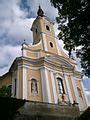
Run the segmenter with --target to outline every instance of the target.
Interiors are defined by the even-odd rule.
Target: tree
[[[0,119],[7,120],[14,120],[12,119],[16,116],[14,115],[20,115],[19,111],[17,110],[24,105],[26,101],[24,98],[24,100],[22,99],[18,99],[10,97],[3,96],[1,97],[0,95]]]
[[[90,48],[89,41],[89,0],[50,0],[53,6],[58,9],[58,15],[59,15],[56,19],[58,24],[58,28],[60,31],[58,35],[59,39],[61,39],[63,40],[65,45],[64,48],[69,51],[69,56],[71,56],[72,49],[73,50],[74,50],[79,46],[80,46],[79,49],[76,50],[77,58],[78,56],[81,60],[81,65],[84,70],[85,75],[90,76],[90,57],[89,46]]]
[[[80,116],[77,120],[90,120],[90,107],[88,107]]]
[[[2,88],[0,88],[0,96],[3,97],[11,97],[11,86],[2,86]]]

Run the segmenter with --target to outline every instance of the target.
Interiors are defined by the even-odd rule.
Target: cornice
[[[40,45],[41,43],[41,41],[35,45],[26,45],[22,47],[22,50],[27,50],[35,52],[37,52],[41,50],[39,47],[39,49],[37,48],[33,48]]]
[[[59,62],[60,63],[62,64],[63,62],[63,66],[70,67],[74,67],[67,61],[66,60],[66,59],[61,56],[57,56],[59,55],[55,56],[57,55],[53,56],[45,57],[47,61],[54,62],[55,64],[58,63],[60,66]],[[55,61],[56,61],[56,62],[55,62]]]
[[[78,71],[74,71],[74,72],[73,76],[79,79],[82,79],[83,74],[82,73]]]
[[[51,69],[58,71],[62,71],[72,73],[74,68],[71,66],[69,66],[58,64],[56,62],[48,60],[46,57],[44,57],[37,59],[33,59],[25,57],[22,57],[21,61],[20,59],[19,62],[20,60],[19,65],[20,65],[24,64],[28,66],[37,67],[45,66]]]
[[[82,74],[81,72],[75,71],[74,67],[72,65],[68,65],[68,62],[66,66],[66,62],[63,58],[62,60],[61,57],[57,58],[49,57],[43,57],[35,59],[24,57],[19,57],[17,58],[16,58],[11,66],[9,71],[13,71],[11,70],[16,69],[19,67],[17,66],[22,66],[23,65],[32,67],[37,68],[37,67],[40,68],[44,66],[45,66],[50,69],[55,71],[64,72],[62,73],[72,74],[76,77],[77,76],[79,78],[81,78]],[[54,59],[51,59],[52,58]]]

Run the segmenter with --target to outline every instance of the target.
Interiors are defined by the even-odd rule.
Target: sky
[[[38,6],[41,5],[42,8],[46,16],[48,16],[51,20],[55,22],[55,24],[54,26],[56,37],[58,33],[59,32],[57,28],[58,26],[55,20],[55,19],[58,15],[58,13],[57,9],[54,8],[49,1],[50,0],[0,0],[0,76],[7,72],[9,69],[13,61],[16,57],[21,56],[21,45],[25,39],[28,44],[33,42],[33,38],[31,30],[31,26],[33,22],[37,15]],[[90,86],[90,80],[85,76],[84,75],[83,81],[85,89],[85,92],[88,98],[89,104],[90,106],[90,89],[89,84]],[[62,50],[63,44],[63,42],[61,41],[59,41],[59,45]]]

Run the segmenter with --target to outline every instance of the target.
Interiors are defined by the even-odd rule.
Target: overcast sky
[[[32,43],[33,39],[31,29],[30,31],[33,21],[37,15],[38,6],[41,5],[42,8],[46,16],[47,16],[52,20],[55,22],[54,29],[55,27],[55,32],[56,36],[58,34],[57,25],[55,21],[56,16],[58,16],[58,14],[57,10],[53,7],[52,7],[50,2],[48,1],[50,0],[0,0],[0,75],[2,75],[6,72],[7,72],[12,63],[15,58],[21,55],[21,45],[25,39],[27,43]],[[90,80],[85,80],[89,78],[84,77],[84,85],[86,92],[87,95],[90,102],[90,89],[89,84],[90,86]],[[59,41],[59,45],[62,49],[62,45],[63,46],[61,41]]]

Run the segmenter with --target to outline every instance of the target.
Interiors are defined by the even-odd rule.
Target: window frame
[[[50,29],[49,25],[47,25],[45,26],[47,31],[50,31]]]
[[[65,90],[63,80],[59,77],[57,78],[58,86],[58,94],[65,94]]]
[[[51,48],[55,47],[54,46],[54,44],[50,41],[49,43]]]
[[[38,81],[36,79],[32,78],[31,81],[31,88],[30,88],[32,96],[33,95],[37,95],[39,91],[38,90]],[[34,87],[34,88],[33,89],[33,87]]]

